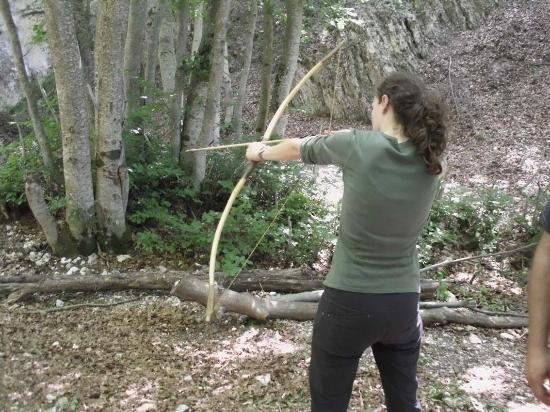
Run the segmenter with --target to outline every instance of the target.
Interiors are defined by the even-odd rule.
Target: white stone
[[[74,258],[73,261],[75,263],[79,262],[81,259],[81,258],[82,257],[78,256]]]
[[[120,264],[121,263],[131,258],[131,256],[129,255],[119,255],[117,256],[117,260]]]
[[[51,255],[48,253],[44,253],[41,258],[40,258],[35,262],[37,266],[42,266],[49,262],[51,258]]]
[[[184,377],[184,381],[186,382],[189,382],[193,380],[191,375],[187,375]]]
[[[159,273],[162,274],[167,272],[168,270],[167,268],[161,265],[159,265],[158,268]]]
[[[271,380],[271,377],[269,373],[265,374],[256,376],[255,379],[258,380],[261,384],[265,386],[268,385]]]
[[[60,263],[64,265],[68,263],[71,263],[71,259],[70,258],[62,257]]]
[[[72,275],[78,272],[79,272],[79,268],[78,268],[74,266],[72,267],[68,270],[67,275]]]
[[[29,254],[29,260],[32,260],[30,261],[35,262],[39,257],[37,253],[33,251],[32,250]]]
[[[480,344],[484,342],[476,335],[472,333],[472,334],[469,335],[469,342],[473,344]]]
[[[515,340],[516,338],[516,337],[509,333],[505,332],[502,333],[501,332],[499,336],[503,339],[510,340]]]
[[[108,276],[108,274],[109,274],[107,270],[104,269],[101,274],[101,276]]]
[[[55,303],[56,307],[63,307],[64,305],[64,301],[63,301],[59,299],[57,299]]]
[[[88,268],[86,267],[82,267],[80,270],[80,274],[82,275],[86,275],[88,270]]]
[[[33,240],[29,240],[23,244],[23,249],[25,250],[29,250],[35,247],[36,245],[36,244]]]
[[[188,406],[184,404],[179,404],[181,405],[178,405],[175,411],[176,412],[186,412],[190,410],[189,406]]]
[[[94,253],[94,254],[89,255],[87,259],[87,263],[90,265],[92,265],[96,264],[98,260],[98,256]]]

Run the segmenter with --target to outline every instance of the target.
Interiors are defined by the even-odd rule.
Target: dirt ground
[[[308,411],[309,405],[307,374],[312,322],[274,321],[258,323],[232,313],[209,325],[203,322],[203,307],[168,296],[122,292],[111,294],[67,294],[40,297],[27,304],[0,307],[0,410],[13,411],[87,411]],[[466,185],[476,189],[497,186],[516,196],[535,194],[550,183],[549,131],[550,83],[550,1],[520,1],[494,13],[480,29],[449,35],[432,53],[421,69],[431,83],[442,89],[449,98],[454,119],[450,149],[450,185]],[[419,396],[426,411],[545,411],[530,394],[523,373],[527,330],[486,330],[463,326],[427,327],[419,366]],[[0,226],[0,277],[40,274],[48,276],[70,272],[93,275],[151,267],[180,269],[177,258],[132,255],[122,263],[114,257],[83,257],[69,261],[48,255],[44,238],[28,219]],[[458,296],[465,295],[503,304],[507,310],[525,311],[525,282],[518,276],[504,275],[502,271],[485,268],[471,285],[472,266],[459,266],[453,271],[451,291]],[[383,394],[372,356],[365,353],[359,369],[350,406],[351,411],[383,410]],[[289,134],[299,136],[318,132],[322,120],[295,113],[290,117]],[[87,302],[117,302],[133,298],[140,300],[106,308],[86,308],[48,313],[32,313],[38,309]],[[337,122],[333,128],[356,126]]]

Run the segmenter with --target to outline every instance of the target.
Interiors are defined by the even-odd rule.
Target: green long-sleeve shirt
[[[383,133],[353,130],[338,132],[329,136],[317,136],[304,139],[301,145],[301,158],[306,163],[340,165],[343,170],[344,190],[338,239],[330,271],[324,283],[327,286],[342,290],[367,293],[387,293],[420,292],[419,269],[416,247],[418,238],[427,220],[438,185],[438,178],[428,174],[425,165],[410,141],[399,144],[396,139]]]

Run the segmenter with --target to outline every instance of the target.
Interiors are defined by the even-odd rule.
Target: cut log
[[[218,288],[218,299],[216,304],[228,311],[244,314],[258,320],[273,319],[308,320],[314,319],[318,304],[314,302],[285,301],[280,299],[264,298],[257,297],[245,292],[239,293]],[[420,312],[424,325],[457,323],[490,328],[518,328],[527,326],[527,319],[522,317],[508,316],[492,316],[470,311],[466,308],[436,307],[443,304],[447,306],[471,305],[473,301],[468,301],[450,303],[430,302],[429,309],[421,309]],[[206,306],[208,290],[208,283],[192,278],[187,278],[178,283],[172,290],[172,294],[183,300],[194,301]]]
[[[0,282],[0,297],[11,294],[8,299],[12,303],[23,300],[33,294],[39,293],[78,292],[92,292],[114,290],[159,290],[169,292],[176,281],[192,275],[191,272],[175,271],[169,271],[161,274],[154,272],[137,272],[126,274],[112,274],[105,276],[64,276],[57,278],[36,280],[29,282],[14,284],[18,281],[7,283]],[[243,272],[234,282],[220,273],[217,277],[225,288],[231,284],[231,290],[238,291],[272,291],[282,293],[295,293],[315,291],[323,288],[322,283],[323,279],[318,273],[305,269],[281,269],[279,270],[254,270]],[[433,299],[438,285],[437,281],[422,279],[421,284],[422,293],[420,299]],[[206,279],[208,274],[204,271],[195,275],[200,279]]]

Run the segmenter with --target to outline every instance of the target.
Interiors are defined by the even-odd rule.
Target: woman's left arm
[[[251,161],[258,162],[264,160],[286,161],[289,160],[300,160],[301,156],[300,151],[301,139],[295,138],[287,139],[283,142],[273,146],[269,146],[260,142],[256,142],[249,145],[246,152],[246,158]]]

